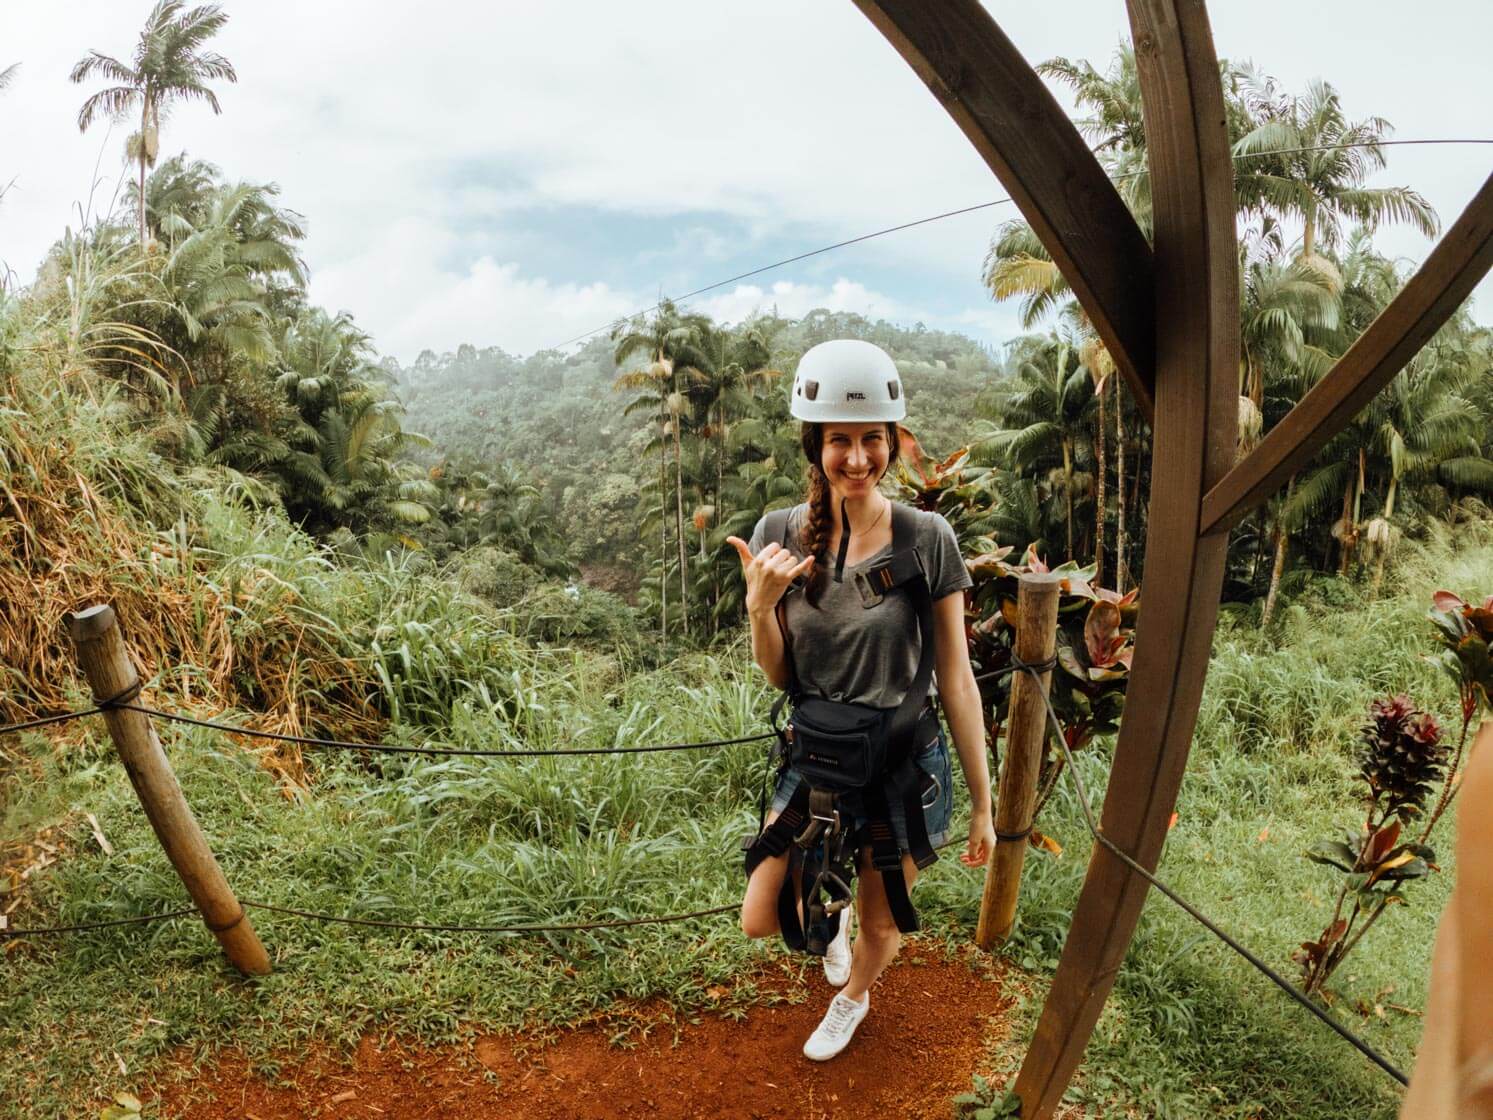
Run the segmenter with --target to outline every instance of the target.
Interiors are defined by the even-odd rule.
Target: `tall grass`
[[[1330,915],[1334,876],[1301,857],[1310,843],[1360,825],[1362,808],[1352,755],[1371,700],[1404,690],[1454,728],[1460,724],[1453,686],[1425,658],[1432,645],[1426,610],[1437,586],[1484,594],[1493,586],[1493,539],[1486,526],[1463,526],[1455,538],[1443,529],[1405,555],[1393,597],[1345,602],[1339,587],[1330,608],[1307,592],[1270,634],[1226,622],[1219,630],[1187,774],[1159,872],[1162,878],[1288,977],[1298,979],[1290,952],[1316,936]],[[1393,1117],[1400,1088],[1154,891],[1071,1097],[1106,1114],[1123,1106],[1147,1116]],[[1332,985],[1334,1012],[1408,1073],[1420,1034],[1433,934],[1456,873],[1451,848],[1452,822],[1444,822],[1435,840],[1443,873],[1413,886],[1408,906],[1394,908],[1356,951]],[[1055,966],[1090,847],[1070,784],[1055,800],[1043,827],[1069,847],[1063,858],[1030,860],[1011,956],[1043,972]],[[1098,800],[1110,760],[1096,751],[1082,761],[1084,779]],[[1002,1061],[1013,1067],[1037,1017],[1034,1002]]]
[[[634,756],[479,759],[308,752],[292,767],[278,754],[201,729],[160,728],[182,785],[234,887],[249,900],[357,917],[459,924],[562,923],[669,913],[728,903],[740,895],[738,837],[754,827],[765,761],[763,744]],[[451,1040],[472,1029],[561,1023],[604,1014],[618,999],[662,994],[687,1010],[712,1003],[706,990],[780,951],[742,938],[729,915],[676,925],[519,938],[325,926],[258,911],[252,915],[274,957],[275,973],[251,984],[237,978],[196,920],[21,943],[0,959],[1,1115],[77,1115],[98,1093],[146,1085],[174,1052],[205,1056],[229,1039],[267,1067],[313,1038],[347,1045],[371,1028]],[[203,501],[180,548],[207,610],[221,610],[229,649],[254,652],[230,672],[241,718],[257,712],[264,665],[282,666],[276,698],[312,722],[329,679],[342,705],[364,704],[387,718],[387,741],[492,748],[635,745],[732,737],[762,731],[771,698],[744,642],[640,672],[613,656],[529,643],[517,634],[513,612],[484,607],[418,561],[340,564],[273,513],[242,503]],[[1270,636],[1230,621],[1221,627],[1179,815],[1162,864],[1163,875],[1277,965],[1321,927],[1329,884],[1299,852],[1356,820],[1349,753],[1368,700],[1394,688],[1450,712],[1451,692],[1420,659],[1429,590],[1443,584],[1469,593],[1493,586],[1493,540],[1434,542],[1400,566],[1402,593],[1375,603],[1304,592]],[[1151,901],[1074,1095],[1105,1113],[1125,1106],[1150,1116],[1391,1116],[1394,1089],[1170,907]],[[50,825],[65,858],[29,886],[15,924],[86,922],[176,907],[184,896],[95,723],[78,730],[22,738],[0,813],[0,841]],[[1388,1005],[1422,1006],[1431,930],[1455,869],[1418,886],[1412,904],[1382,921],[1338,981],[1341,1012],[1365,998],[1371,1013],[1359,1028],[1407,1065],[1420,1021]],[[1062,785],[1041,825],[1068,848],[1061,859],[1033,855],[1009,955],[1039,989],[1061,948],[1089,849],[1070,785]],[[932,937],[967,942],[979,903],[980,876],[946,858],[919,881],[918,903]],[[159,682],[182,703],[223,665],[178,662]],[[1078,760],[1090,789],[1101,794],[1109,758],[1101,743]],[[334,678],[295,670],[314,656],[344,664]],[[82,817],[93,812],[115,851],[105,857]]]

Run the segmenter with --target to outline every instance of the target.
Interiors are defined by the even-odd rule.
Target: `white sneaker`
[[[859,1004],[840,993],[834,997],[824,1018],[805,1044],[803,1050],[806,1057],[816,1061],[825,1061],[837,1055],[850,1041],[857,1027],[869,1011],[869,992]]]
[[[837,988],[843,987],[849,980],[852,957],[849,936],[850,921],[854,910],[853,905],[845,908],[841,913],[839,932],[829,944],[823,960],[824,974],[828,983]]]

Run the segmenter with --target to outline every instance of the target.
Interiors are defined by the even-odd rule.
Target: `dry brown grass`
[[[360,738],[376,736],[382,724],[364,664],[336,647],[327,632],[296,611],[295,594],[261,572],[239,580],[228,595],[205,577],[204,563],[184,542],[153,530],[134,511],[102,494],[74,440],[54,424],[34,422],[47,405],[13,377],[2,383],[19,409],[0,411],[0,662],[6,681],[0,696],[0,721],[19,720],[87,704],[87,694],[64,628],[64,615],[94,603],[111,603],[143,679],[158,690],[155,702],[209,714],[236,707],[255,713],[248,724],[260,730]],[[298,749],[285,746],[264,755],[266,765],[298,784],[304,774]],[[252,614],[256,626],[234,626],[234,620]]]

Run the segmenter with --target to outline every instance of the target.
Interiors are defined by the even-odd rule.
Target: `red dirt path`
[[[775,968],[756,978],[759,991],[791,998],[797,993],[809,997],[799,1004],[753,1004],[740,1022],[709,1011],[692,1024],[657,1002],[618,1011],[607,1022],[562,1033],[552,1042],[524,1036],[478,1036],[466,1047],[430,1049],[403,1042],[381,1048],[369,1037],[348,1060],[323,1051],[281,1067],[280,1084],[272,1085],[253,1073],[243,1058],[230,1052],[189,1081],[166,1089],[160,1102],[163,1115],[187,1120],[447,1120],[502,1117],[506,1120],[619,1120],[630,1117],[670,1120],[792,1117],[798,1120],[881,1117],[948,1119],[952,1094],[968,1091],[994,1043],[1004,1036],[1010,999],[999,982],[914,941],[872,990],[872,1009],[847,1050],[830,1063],[810,1063],[800,1052],[833,992],[815,969],[805,984]],[[649,1025],[628,1048],[612,1046],[609,1040],[624,1023]]]

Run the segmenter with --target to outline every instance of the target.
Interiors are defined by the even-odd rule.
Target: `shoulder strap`
[[[799,692],[798,680],[784,615],[787,591],[774,608],[782,640],[789,681],[788,686],[773,705],[770,716],[771,724],[781,740],[783,733],[779,726],[780,715],[785,704]],[[789,524],[793,506],[767,512],[764,516],[764,542],[776,540],[785,548],[789,547]]]
[[[764,515],[764,541],[776,540],[785,547],[788,547],[788,538],[789,518],[793,507],[786,508],[770,511]]]

